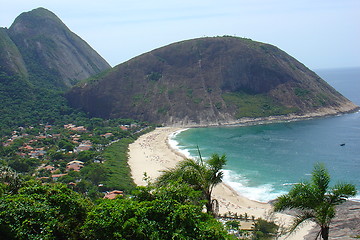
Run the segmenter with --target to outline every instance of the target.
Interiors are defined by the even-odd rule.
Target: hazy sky
[[[39,7],[44,7],[53,12],[74,32],[86,41],[113,66],[123,62],[131,58],[159,47],[178,41],[206,36],[229,35],[250,38],[257,41],[273,44],[285,51],[312,69],[360,66],[360,0],[223,0],[219,1],[209,0],[105,0],[101,1],[77,0],[0,0],[1,4],[0,13],[0,27],[9,27],[15,18],[21,13]]]

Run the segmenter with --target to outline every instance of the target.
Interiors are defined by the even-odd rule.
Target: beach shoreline
[[[267,124],[286,122],[291,122],[308,120],[320,118],[324,118],[331,117],[360,112],[360,107],[352,103],[351,104],[345,105],[337,109],[331,108],[323,108],[311,113],[301,114],[291,114],[274,116],[262,117],[243,117],[239,119],[235,120],[222,121],[216,122],[194,123],[177,123],[165,125],[169,127],[180,128],[195,128],[218,127],[247,126]]]
[[[180,161],[187,157],[169,145],[169,136],[176,132],[184,130],[184,128],[176,127],[162,127],[141,136],[133,143],[129,145],[129,156],[128,163],[130,167],[132,176],[135,183],[140,186],[146,185],[146,182],[144,178],[146,172],[146,177],[152,181],[159,177],[162,171],[176,166],[176,164]],[[291,222],[291,216],[289,215],[278,213],[272,215],[272,206],[268,203],[263,203],[248,199],[242,196],[228,185],[225,183],[221,183],[215,187],[213,194],[213,198],[217,199],[219,203],[219,213],[223,215],[230,212],[245,216],[245,212],[250,217],[269,219],[270,217],[275,219],[280,224],[285,225]],[[286,239],[302,239],[311,229],[313,225],[306,225],[294,234]]]

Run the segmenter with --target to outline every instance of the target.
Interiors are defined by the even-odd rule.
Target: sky
[[[311,69],[360,67],[360,0],[217,0],[105,0],[101,1],[81,0],[0,0],[0,26],[8,28],[19,14],[39,7],[43,7],[53,12],[74,32],[87,42],[103,57],[113,66],[117,65],[141,54],[172,43],[193,38],[229,35],[249,38],[256,41],[272,44],[278,47],[297,59]]]

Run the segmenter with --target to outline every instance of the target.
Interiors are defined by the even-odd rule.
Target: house
[[[38,180],[42,180],[40,181],[45,180],[49,179],[49,177],[39,177],[35,179]]]
[[[129,127],[122,125],[121,124],[120,129],[125,131],[129,129],[127,128]]]
[[[57,179],[63,176],[67,175],[67,173],[63,174],[55,174],[50,176],[52,177],[54,181],[55,181],[59,180]]]
[[[74,161],[69,161],[71,162],[67,163],[67,165],[78,164],[82,164],[83,166],[84,162],[76,160],[72,160]]]
[[[80,170],[83,166],[84,163],[81,161],[73,160],[75,161],[72,161],[68,163],[67,164],[66,168],[69,172],[69,170],[80,171]]]
[[[67,171],[71,170],[79,172],[80,170],[83,166],[84,165],[77,164],[73,164],[71,165],[67,165],[66,168]]]
[[[104,197],[104,198],[109,199],[114,199],[119,196],[123,196],[123,191],[115,190],[114,190],[110,192],[106,192],[105,196]]]
[[[78,152],[90,150],[92,147],[92,143],[90,141],[86,140],[86,141],[81,142],[79,146],[75,149],[75,152]]]
[[[29,152],[28,154],[30,157],[31,158],[37,158],[42,157],[46,154],[46,150],[45,152],[44,148],[38,148],[34,149],[35,150]]]
[[[29,151],[33,150],[34,148],[29,145],[25,145],[27,146],[22,147],[22,149]]]
[[[110,136],[113,136],[113,133],[106,133],[102,135],[99,135],[106,138],[112,137]]]
[[[77,126],[73,125],[75,124],[68,124],[64,125],[65,130],[66,129],[70,129]]]
[[[88,130],[83,126],[77,126],[79,127],[75,127],[71,128],[71,130],[79,132],[85,132]]]

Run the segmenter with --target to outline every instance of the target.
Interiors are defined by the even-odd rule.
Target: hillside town
[[[75,190],[88,194],[89,189],[95,191],[98,198],[98,194],[108,196],[105,194],[116,190],[115,194],[124,189],[109,189],[101,180],[106,180],[106,176],[98,181],[90,176],[94,171],[106,171],[104,165],[107,159],[103,155],[104,150],[115,142],[125,139],[135,139],[137,135],[151,128],[147,124],[141,123],[131,123],[123,124],[118,121],[103,121],[98,119],[99,126],[89,126],[77,125],[70,123],[59,126],[47,124],[41,124],[37,126],[19,127],[9,135],[1,138],[1,161],[5,161],[8,165],[21,174],[31,175],[37,179],[45,183],[52,182],[60,182],[65,183]]]

